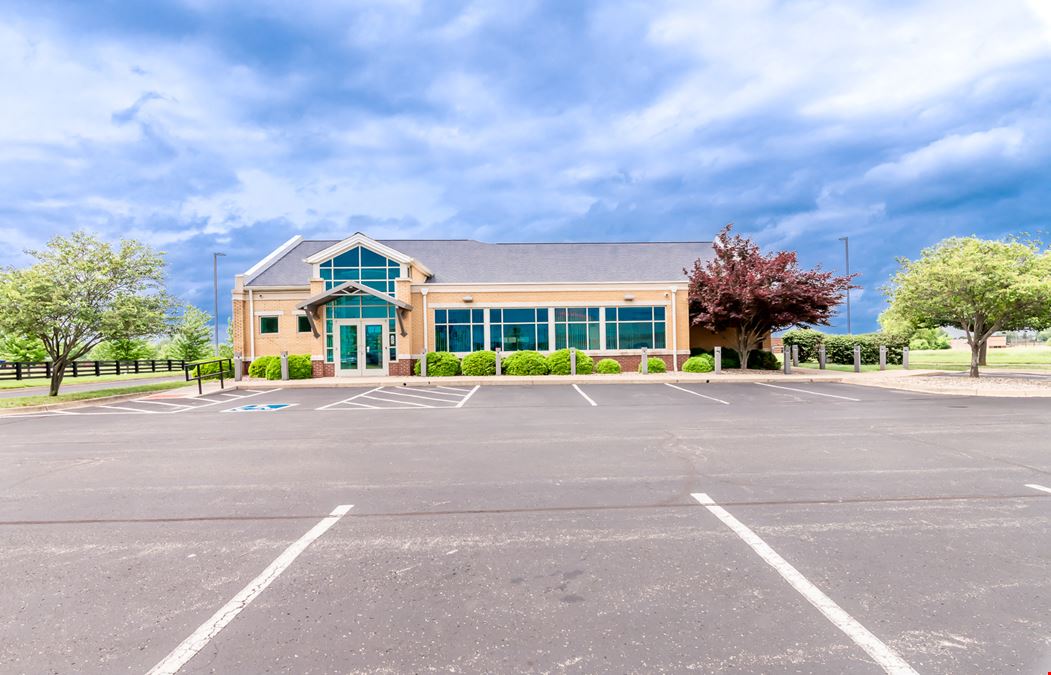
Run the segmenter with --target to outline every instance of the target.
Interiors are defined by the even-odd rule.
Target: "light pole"
[[[219,358],[219,315],[218,292],[218,284],[217,261],[220,256],[225,257],[225,253],[219,252],[213,252],[213,279],[214,301],[214,320],[215,342],[215,357]]]
[[[849,259],[849,237],[845,236],[838,239],[844,242],[844,247],[846,275],[848,277],[850,276]],[[852,334],[851,323],[850,294],[850,290],[848,287],[846,298],[848,334]]]

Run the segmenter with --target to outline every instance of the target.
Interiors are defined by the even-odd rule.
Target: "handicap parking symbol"
[[[249,404],[225,410],[222,412],[266,412],[278,410],[292,406],[295,404],[283,403],[269,403],[267,404]]]

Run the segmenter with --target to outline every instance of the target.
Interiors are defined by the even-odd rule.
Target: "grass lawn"
[[[183,377],[183,371],[179,370],[170,372],[163,372],[114,375],[90,376],[72,377],[67,369],[67,374],[63,381],[63,385],[76,384],[87,384],[140,379],[147,378],[156,378],[168,376]],[[48,378],[36,378],[20,380],[0,380],[0,389],[15,389],[35,387],[46,387],[50,384]]]
[[[124,394],[145,393],[185,387],[188,383],[181,381],[177,381],[97,390],[76,392],[67,394],[60,394],[54,397],[43,395],[32,395],[0,399],[0,408],[14,408],[68,401],[87,400],[97,398]]]
[[[999,369],[1051,370],[1051,347],[1012,347],[989,350],[987,356],[988,365],[981,368]],[[969,370],[970,365],[970,350],[916,350],[910,352],[910,368],[955,371]],[[853,371],[853,365],[829,364],[826,369],[836,371]],[[873,364],[861,366],[863,372],[878,371],[878,365]],[[817,362],[800,363],[800,367],[817,368]],[[888,365],[888,369],[900,369],[901,365]]]

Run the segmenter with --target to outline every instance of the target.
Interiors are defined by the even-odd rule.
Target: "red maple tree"
[[[715,258],[708,261],[695,260],[692,272],[684,269],[690,278],[689,293],[691,322],[717,333],[728,330],[734,331],[742,368],[747,368],[749,353],[759,347],[763,339],[772,332],[796,325],[825,325],[852,285],[852,280],[858,275],[840,276],[815,268],[811,270],[799,269],[796,252],[782,251],[769,255],[763,255],[758,245],[749,238],[733,233],[731,223],[721,231],[714,243]]]

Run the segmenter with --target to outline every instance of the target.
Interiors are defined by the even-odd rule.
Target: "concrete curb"
[[[179,388],[157,390],[115,395],[47,404],[32,406],[0,408],[0,416],[16,414],[23,414],[58,411],[65,409],[90,406],[100,404],[112,403],[137,399],[146,398],[152,395],[179,391]],[[195,386],[192,393],[185,396],[193,398],[198,396]]]
[[[842,382],[843,377],[833,376],[736,375],[728,375],[668,373],[664,374],[643,375],[639,374],[615,375],[562,376],[558,375],[536,376],[431,377],[427,378],[417,377],[345,378],[320,378],[282,381],[278,380],[242,380],[231,385],[228,389],[256,388],[262,386],[278,387],[283,389],[306,388],[372,388],[382,386],[417,386],[424,385],[471,386],[480,385],[507,386],[569,384],[609,385],[628,384],[696,383],[700,384],[727,383],[739,384],[758,383],[775,383]]]

